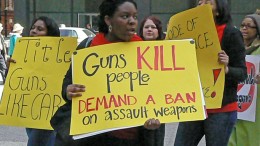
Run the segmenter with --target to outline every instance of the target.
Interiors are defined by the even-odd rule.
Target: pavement
[[[25,128],[18,127],[0,126],[0,146],[26,146],[27,144],[27,136],[25,130]],[[179,123],[169,123],[171,124],[166,124],[166,132],[164,146],[173,146],[174,141],[178,124]],[[205,139],[203,138],[199,144],[198,146],[205,146]]]
[[[25,130],[25,128],[17,127],[4,126],[0,126],[0,146],[27,146],[27,136]]]

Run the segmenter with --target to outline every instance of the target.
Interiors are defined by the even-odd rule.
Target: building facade
[[[3,28],[2,34],[6,36],[9,32],[11,32],[13,24],[14,24],[14,5],[13,0],[1,0],[0,5],[0,22],[2,25],[4,29]]]
[[[95,29],[97,26],[98,17],[96,16],[98,13],[98,7],[103,0],[14,0],[14,22],[18,22],[25,26],[25,32],[28,32],[28,29],[32,20],[36,17],[44,15],[55,19],[58,24],[64,24],[67,26],[71,26],[84,27],[87,23],[91,24]],[[146,16],[151,15],[155,15],[159,17],[162,21],[164,30],[166,30],[166,25],[170,17],[175,14],[182,11],[192,8],[196,6],[197,0],[136,0],[138,7],[138,20],[140,21]],[[260,0],[228,0],[230,5],[234,24],[239,26],[244,16],[247,14],[253,13],[258,8],[260,8]]]

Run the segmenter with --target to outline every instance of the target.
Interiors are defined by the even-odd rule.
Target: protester
[[[53,19],[43,16],[34,19],[30,28],[30,36],[32,37],[51,36],[55,37],[59,37],[60,35],[59,27],[58,26]],[[28,137],[28,141],[27,146],[53,146],[55,142],[55,135],[56,135],[55,131],[51,130],[36,129],[30,128],[26,128],[26,130]],[[9,62],[15,63],[17,62],[13,59],[10,59]]]
[[[0,57],[0,71],[1,77],[4,83],[5,79],[5,74],[7,69],[6,64],[6,60],[5,62],[6,58],[6,46],[4,40],[4,39],[1,33],[3,29],[1,22],[0,25],[0,42],[1,40],[0,47],[0,52],[1,50]]]
[[[164,38],[164,36],[162,28],[162,24],[161,22],[157,17],[153,16],[148,16],[150,17],[147,17],[141,22],[139,32],[140,37],[144,40],[163,40]]]
[[[141,22],[139,31],[139,35],[143,40],[147,41],[158,40],[162,40],[164,39],[164,35],[162,29],[162,24],[160,20],[157,17],[153,16],[148,16]],[[158,129],[154,130],[144,129],[143,131],[144,133],[142,134],[146,135],[147,140],[145,140],[145,145],[162,146],[164,145],[165,129],[165,124],[161,124],[161,125]]]
[[[99,146],[103,146],[107,145],[112,146],[143,146],[144,135],[139,134],[143,127],[137,127],[119,130],[109,132],[102,134],[97,135],[90,137],[77,140],[73,140],[69,134],[71,114],[71,98],[80,98],[82,92],[88,91],[83,85],[76,84],[72,84],[72,73],[70,68],[65,76],[63,83],[62,92],[62,96],[66,102],[65,106],[60,107],[51,120],[51,124],[57,133],[56,138],[55,145],[70,146],[70,145]],[[137,17],[137,7],[136,3],[132,0],[103,0],[99,8],[100,15],[99,24],[99,33],[93,39],[90,46],[95,46],[112,43],[118,42],[122,42],[141,41],[142,39],[135,34],[136,29],[138,24]],[[154,119],[150,119],[145,122],[144,126],[148,129],[156,129],[160,126],[160,122]]]
[[[22,27],[19,23],[15,23],[17,24],[14,24],[13,29],[11,34],[10,32],[11,37],[10,38],[10,46],[8,51],[8,55],[11,56],[12,56],[15,46],[15,45],[17,38],[22,37],[22,35],[21,35],[23,32],[24,27]]]
[[[96,33],[92,26],[90,26],[92,25],[88,23],[87,25],[86,23],[86,28],[91,31],[91,32]]]
[[[221,44],[222,51],[218,55],[218,59],[219,63],[225,65],[225,81],[223,99],[221,108],[215,109],[207,109],[208,116],[205,120],[199,121],[181,122],[179,124],[175,140],[175,146],[197,146],[201,139],[205,134],[206,144],[208,146],[227,146],[230,135],[235,124],[237,119],[237,104],[236,100],[237,92],[237,84],[242,81],[247,77],[247,72],[245,62],[245,50],[242,37],[241,32],[232,25],[230,12],[228,6],[228,0],[199,0],[198,5],[210,4],[211,5],[219,40]]]
[[[6,61],[7,57],[7,50],[5,40],[1,32],[2,32],[3,28],[3,26],[1,22],[0,24],[0,40],[1,40],[0,44],[0,48],[1,54],[4,58]]]
[[[238,120],[236,125],[233,131],[229,142],[229,146],[259,146],[260,144],[260,114],[260,99],[256,99],[256,121],[254,122],[246,121],[242,120]],[[260,10],[257,10],[255,14],[247,15],[243,20],[240,27],[240,31],[242,32],[243,37],[247,55],[260,55]],[[256,83],[260,84],[260,75],[259,73],[256,77]],[[257,92],[257,98],[259,98],[260,96],[260,86],[258,85]]]

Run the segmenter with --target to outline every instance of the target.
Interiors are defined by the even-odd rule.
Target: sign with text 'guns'
[[[52,129],[50,125],[50,120],[51,118],[58,108],[64,104],[64,102],[61,96],[61,89],[63,78],[69,67],[71,60],[71,53],[75,50],[77,43],[75,38],[47,37],[24,37],[17,40],[14,53],[12,57],[17,62],[11,64],[4,87],[3,95],[0,106],[0,124],[33,128],[46,129]]]
[[[171,17],[169,23],[167,30],[167,34],[166,39],[172,40],[181,39],[186,39],[191,38],[195,40],[196,46],[196,50],[198,63],[200,78],[202,83],[203,91],[206,103],[206,108],[209,109],[219,108],[221,107],[224,89],[224,83],[225,75],[224,66],[218,63],[218,54],[221,49],[217,33],[212,14],[212,9],[210,5],[206,5],[202,6],[199,6],[195,8],[179,13]]]
[[[117,43],[92,47],[75,52],[73,56],[73,84],[82,84],[86,86],[86,90],[80,98],[73,98],[72,118],[70,134],[75,135],[85,133],[91,134],[96,132],[135,126],[143,125],[147,119],[152,118],[159,119],[161,123],[182,121],[201,120],[205,118],[203,101],[197,65],[195,45],[193,40],[185,40],[173,41],[147,41],[139,42]]]

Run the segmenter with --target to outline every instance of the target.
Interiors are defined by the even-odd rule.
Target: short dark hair
[[[153,21],[154,25],[155,24],[158,31],[158,38],[157,36],[156,40],[163,40],[164,38],[162,27],[162,22],[155,16],[149,16],[144,19],[143,20],[140,25],[139,34],[140,37],[144,40],[145,40],[143,34],[143,28],[145,23],[148,19]]]
[[[100,13],[99,18],[99,22],[98,24],[99,28],[99,32],[101,32],[107,34],[108,32],[108,27],[104,20],[104,19],[106,15],[110,17],[112,17],[116,11],[118,7],[122,4],[126,2],[128,2],[132,3],[135,7],[137,10],[137,4],[132,0],[104,0],[99,7],[99,11]]]
[[[232,20],[230,10],[228,3],[228,1],[226,0],[215,0],[217,7],[217,11],[219,15],[217,16],[216,17],[215,23],[220,25],[223,24],[227,24],[232,23]]]
[[[44,22],[46,26],[47,30],[47,35],[45,36],[58,36],[56,37],[60,36],[60,32],[59,27],[56,22],[52,19],[48,17],[44,16],[41,16],[33,20],[31,25],[30,30],[31,30],[36,21],[40,20]]]

